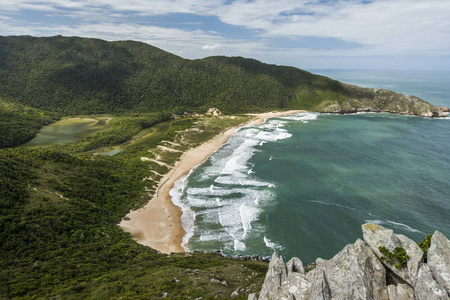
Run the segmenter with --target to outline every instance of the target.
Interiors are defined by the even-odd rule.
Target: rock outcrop
[[[324,101],[317,107],[317,111],[327,113],[337,113],[342,114],[346,113],[369,112],[382,112],[406,115],[415,115],[425,117],[448,117],[444,112],[448,112],[448,108],[444,107],[436,107],[428,103],[417,97],[396,93],[392,91],[383,89],[377,89],[363,88],[351,85],[343,84],[343,88],[347,90],[347,95],[350,95],[345,99]]]
[[[405,249],[410,258],[408,259],[406,268],[397,269],[394,265],[387,263],[384,265],[409,284],[413,286],[413,278],[415,278],[422,263],[424,263],[423,252],[415,242],[402,235],[397,235],[391,230],[376,224],[369,223],[362,225],[363,236],[365,241],[371,248],[377,257],[381,259],[383,255],[378,248],[381,246],[385,246],[389,251],[393,252],[396,247],[401,247]]]
[[[350,244],[329,260],[317,259],[313,270],[306,272],[300,259],[294,257],[285,264],[282,258],[277,253],[273,254],[265,280],[258,299],[288,299],[292,300],[309,299],[383,299],[390,300],[429,299],[450,299],[450,241],[441,233],[436,231],[431,240],[431,245],[428,251],[428,263],[425,262],[423,251],[416,243],[405,236],[396,234],[392,231],[376,224],[367,223],[362,226],[364,241],[358,239],[354,244]],[[381,246],[393,253],[396,247],[400,247],[405,250],[408,258],[404,268],[383,258],[384,254],[380,250]]]
[[[450,108],[446,107],[437,106],[435,107],[445,113],[450,113]]]
[[[450,242],[443,234],[437,231],[433,234],[430,247],[428,251],[428,259],[427,263],[432,273],[433,277],[439,285],[443,287],[446,291],[450,297]]]

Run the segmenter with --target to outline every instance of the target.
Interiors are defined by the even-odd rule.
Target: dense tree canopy
[[[434,110],[433,106],[422,101],[419,107],[391,92],[389,100],[374,93],[372,89],[365,89],[347,85],[323,76],[315,75],[297,68],[265,64],[252,59],[219,56],[196,60],[187,60],[141,42],[129,41],[109,42],[97,39],[59,36],[38,38],[28,36],[0,37],[0,100],[6,103],[15,103],[27,108],[29,112],[34,108],[33,114],[8,111],[0,104],[0,113],[4,122],[11,123],[7,131],[0,123],[1,133],[7,136],[21,135],[18,141],[22,142],[32,137],[40,127],[56,116],[64,116],[86,114],[121,114],[153,112],[173,112],[183,110],[202,112],[213,106],[225,113],[259,112],[279,109],[305,109],[321,111],[333,106],[333,110],[352,110],[356,108],[417,113],[421,111]],[[17,146],[6,138],[0,147]]]

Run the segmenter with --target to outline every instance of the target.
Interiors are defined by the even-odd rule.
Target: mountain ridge
[[[0,106],[0,132],[2,136],[19,136],[19,143],[7,143],[1,147],[16,146],[32,138],[42,126],[47,125],[50,119],[58,119],[65,116],[101,114],[123,114],[159,112],[181,114],[185,111],[203,113],[213,106],[226,114],[303,109],[320,112],[343,113],[363,111],[389,112],[432,117],[445,116],[440,109],[416,97],[398,94],[391,91],[357,87],[293,67],[266,64],[253,59],[238,57],[214,56],[193,60],[188,60],[142,42],[130,41],[117,41],[111,42],[90,38],[54,36],[49,37],[13,36],[8,37],[0,36],[0,101],[36,111],[48,117],[33,118],[29,127],[30,116],[16,110],[14,114]]]
[[[165,109],[188,108],[201,110],[213,106],[227,113],[238,113],[271,109],[296,109],[325,110],[329,106],[350,100],[373,99],[373,89],[360,88],[343,83],[293,67],[266,64],[253,59],[238,57],[214,56],[193,60],[185,59],[142,42],[130,41],[109,42],[97,39],[74,37],[41,37],[19,36],[15,37],[0,37],[0,54],[1,62],[0,79],[1,85],[0,94],[4,99],[15,100],[32,107],[72,114],[86,113],[86,105],[90,106],[88,112],[102,113],[121,112],[140,109],[154,111],[161,108]],[[413,114],[421,114],[423,110],[409,110]],[[378,105],[379,111],[384,109],[384,105]],[[429,109],[435,112],[434,107],[430,104]]]

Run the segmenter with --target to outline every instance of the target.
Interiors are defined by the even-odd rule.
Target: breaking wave
[[[199,243],[207,245],[218,248],[226,252],[239,253],[245,251],[248,246],[246,242],[250,239],[258,239],[269,247],[278,249],[282,246],[273,244],[265,237],[261,240],[264,235],[265,227],[256,224],[261,213],[276,203],[276,199],[274,191],[276,187],[273,182],[267,182],[259,179],[250,160],[265,144],[293,137],[286,128],[288,123],[293,121],[308,122],[317,118],[317,114],[301,113],[284,117],[267,119],[265,123],[255,126],[242,127],[220,150],[213,154],[203,166],[191,174],[178,180],[170,193],[175,204],[181,207],[183,212],[182,223],[187,235],[183,239],[183,247],[187,249],[191,239],[198,245]]]

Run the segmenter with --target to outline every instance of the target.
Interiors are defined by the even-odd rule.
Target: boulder
[[[286,264],[284,264],[283,259],[276,253],[274,253],[271,260],[267,274],[260,293],[259,299],[297,299],[295,300],[308,299],[306,296],[311,284],[308,282],[304,273],[304,269],[301,260],[297,258],[293,258]]]
[[[413,300],[415,299],[414,294],[414,290],[407,284],[399,284],[397,285],[389,285],[388,288],[389,300]]]
[[[340,252],[331,259],[327,261],[318,262],[316,269],[312,272],[316,272],[324,271],[324,276],[318,276],[323,278],[321,285],[325,287],[325,291],[329,289],[332,298],[336,298],[335,294],[341,299],[389,299],[386,287],[386,276],[385,269],[373,252],[362,240],[358,239],[354,244],[349,244]],[[316,282],[312,284],[315,286]]]
[[[305,273],[302,261],[298,258],[296,257],[294,257],[286,263],[286,266],[288,274],[293,273],[293,272],[296,273],[304,274]]]
[[[362,226],[365,242],[359,239],[354,244],[350,244],[332,258],[328,260],[317,258],[314,267],[304,269],[301,259],[293,258],[285,264],[280,256],[274,253],[260,293],[259,299],[284,300],[294,300],[310,299],[314,300],[351,299],[402,300],[449,300],[450,274],[450,242],[443,234],[437,231],[433,235],[428,253],[428,264],[424,263],[423,252],[417,244],[403,235],[395,235],[393,231],[376,224],[367,223]],[[379,249],[381,245],[393,252],[396,246],[402,246],[409,257],[406,267],[399,269],[387,263],[382,263],[380,259],[383,255]],[[252,295],[249,299],[255,299],[254,295]]]
[[[443,234],[436,230],[431,239],[431,244],[428,250],[427,265],[428,265],[435,280],[440,287],[446,290],[449,297],[450,295],[450,242]]]
[[[424,261],[424,255],[423,250],[419,247],[417,243],[405,236],[400,234],[396,236],[401,240],[401,245],[405,250],[409,258],[407,262],[407,269],[409,273],[409,277],[412,278],[414,284],[414,280],[417,276],[420,266]]]
[[[248,300],[257,300],[256,294],[255,293],[251,293],[250,295],[249,293]]]
[[[287,275],[287,270],[283,260],[279,255],[275,252],[272,256],[266,276],[261,290],[259,299],[277,299],[272,295],[276,295],[280,293],[282,283],[285,279]]]
[[[410,257],[407,262],[407,267],[399,269],[392,265],[384,261],[384,265],[406,282],[412,286],[413,286],[419,269],[419,265],[424,262],[423,252],[415,242],[408,238],[402,235],[397,235],[391,230],[383,227],[377,224],[367,223],[362,226],[363,235],[364,239],[379,259],[384,255],[380,252],[379,247],[382,246],[386,247],[389,251],[394,252],[394,249],[399,246],[406,250],[406,254]]]
[[[421,264],[414,287],[415,296],[417,300],[448,300],[449,298],[446,291],[438,286],[435,280],[433,279],[432,274],[429,268],[426,264]]]
[[[309,299],[313,299],[330,300],[331,298],[331,291],[328,282],[326,278],[325,271],[321,268],[313,271],[312,271],[310,276],[311,282],[311,287],[307,294],[308,298]]]

